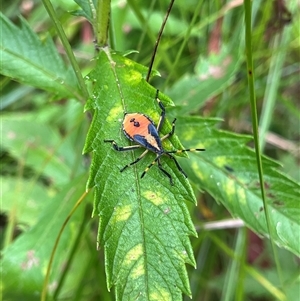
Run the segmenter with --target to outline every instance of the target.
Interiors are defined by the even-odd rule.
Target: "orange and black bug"
[[[158,97],[159,90],[156,91],[156,99],[161,110],[161,114],[156,128],[153,121],[147,115],[139,113],[125,113],[123,123],[123,131],[126,137],[132,141],[133,141],[139,144],[135,145],[123,147],[118,146],[114,140],[104,140],[104,142],[112,143],[114,149],[118,151],[127,151],[137,149],[142,147],[147,148],[136,160],[125,166],[119,171],[123,172],[128,167],[137,163],[145,156],[148,151],[153,151],[156,155],[155,160],[147,166],[141,176],[142,179],[146,173],[151,167],[157,163],[159,168],[169,179],[172,186],[174,184],[171,176],[162,166],[160,159],[162,155],[166,155],[173,160],[180,172],[186,177],[188,177],[180,166],[176,159],[172,154],[191,151],[203,151],[206,149],[187,149],[167,151],[163,148],[162,143],[163,140],[174,134],[176,118],[172,121],[172,128],[170,132],[162,137],[158,136],[165,119],[165,108],[164,106]]]

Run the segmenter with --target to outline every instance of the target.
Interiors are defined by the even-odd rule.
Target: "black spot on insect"
[[[140,125],[141,124],[137,121],[135,121],[135,118],[132,118],[130,121],[131,123],[132,121],[135,127],[139,127]]]

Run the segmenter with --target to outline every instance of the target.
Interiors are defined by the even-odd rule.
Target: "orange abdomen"
[[[148,134],[148,125],[154,122],[147,116],[143,114],[135,113],[129,113],[131,114],[126,114],[123,121],[123,129],[125,134],[129,139],[134,140],[133,137],[135,135],[147,136]]]

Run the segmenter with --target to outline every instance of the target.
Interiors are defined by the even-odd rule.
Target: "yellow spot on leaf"
[[[138,72],[134,70],[129,70],[125,75],[124,73],[124,78],[125,82],[135,85],[139,84],[142,78],[141,73]]]
[[[115,222],[118,222],[127,220],[130,216],[132,212],[132,206],[128,205],[124,205],[126,206],[121,206],[115,207],[114,212],[114,218]]]
[[[142,244],[139,244],[135,246],[126,254],[124,261],[124,264],[127,265],[131,265],[134,260],[135,262],[143,255],[143,251]]]
[[[143,265],[141,260],[136,264],[135,264],[134,268],[132,270],[131,277],[135,279],[139,278],[140,277],[145,274],[144,265]]]
[[[197,165],[196,161],[192,161],[192,165],[191,163],[192,168],[196,175],[198,177],[202,180],[204,180],[205,176],[204,175],[199,168],[198,163]]]
[[[233,196],[236,194],[236,190],[234,181],[227,181],[224,186],[225,193],[227,194],[229,200],[232,200]]]
[[[193,140],[195,137],[195,132],[191,130],[192,131],[186,131],[184,138],[184,140],[189,141]]]
[[[155,301],[168,300],[172,300],[170,293],[163,287],[159,287],[158,284],[155,288],[155,291],[150,293],[150,298],[148,299]]]
[[[245,190],[243,188],[239,187],[237,190],[237,194],[239,202],[239,203],[246,204],[246,199]]]
[[[124,62],[126,66],[131,67],[135,66],[134,65],[133,61],[130,60],[125,58]]]
[[[124,265],[128,266],[128,268],[131,268],[134,264],[134,266],[131,273],[131,277],[134,279],[136,279],[145,274],[144,266],[143,264],[143,260],[139,260],[142,256],[143,255],[143,251],[142,244],[138,244],[129,251],[126,255],[124,261]]]
[[[163,195],[158,192],[156,192],[148,190],[149,191],[145,191],[143,194],[144,197],[155,205],[158,206],[162,204],[164,204],[164,200]]]
[[[214,162],[217,166],[224,167],[224,166],[229,164],[231,162],[227,159],[229,158],[225,156],[219,156],[214,158]]]
[[[123,114],[123,110],[121,106],[119,106],[119,105],[111,109],[109,114],[106,120],[108,122],[112,122],[117,120],[118,116],[120,116],[120,114]]]

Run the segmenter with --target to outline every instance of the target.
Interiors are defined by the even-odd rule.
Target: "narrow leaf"
[[[56,130],[55,130],[50,126],[38,121],[34,122],[27,120],[16,120],[16,115],[10,116],[2,116],[2,127],[4,135],[2,137],[2,147],[7,150],[16,158],[22,158],[25,164],[33,168],[38,173],[42,173],[50,178],[55,185],[61,185],[68,182],[72,171],[72,162],[68,161],[73,158],[74,154],[70,151],[68,152],[63,149],[57,149],[61,144],[63,139]]]
[[[1,267],[2,267],[2,284],[4,300],[11,300],[36,301],[40,300],[40,295],[47,266],[54,243],[60,229],[67,216],[78,199],[84,190],[84,185],[85,177],[81,176],[71,182],[49,203],[45,206],[39,215],[38,222],[27,232],[22,235],[18,238],[4,250]],[[52,272],[51,283],[49,289],[52,293],[63,271],[63,266],[77,233],[77,228],[83,213],[83,205],[75,213],[67,225],[59,243]]]
[[[24,19],[21,19],[21,28],[17,27],[2,14],[0,14],[1,29],[0,34],[0,73],[4,75],[12,78],[24,84],[27,84],[54,93],[55,97],[58,98],[80,95],[77,86],[77,82],[73,70],[67,68],[58,53],[51,39],[48,38],[43,41],[33,32]]]
[[[181,79],[168,91],[166,93],[174,100],[175,104],[180,106],[180,114],[185,114],[189,112],[199,110],[208,99],[216,95],[226,87],[230,85],[236,74],[237,70],[240,65],[241,60],[236,60],[239,56],[237,51],[229,51],[231,50],[223,46],[221,54],[216,54],[212,53],[207,60],[200,56],[195,69],[195,74],[190,75],[186,75]]]
[[[92,25],[93,23],[93,10],[95,10],[96,2],[95,0],[86,1],[84,0],[73,0],[83,9],[72,12],[73,15],[85,17]]]
[[[23,179],[16,179],[12,177],[0,177],[1,185],[1,192],[5,199],[1,204],[1,212],[9,216],[9,214],[13,212],[15,220],[19,223],[27,226],[31,226],[36,223],[40,210],[46,206],[45,205],[50,203],[52,199],[50,196],[50,191],[46,187],[41,184],[37,182],[33,183],[27,180]]]

